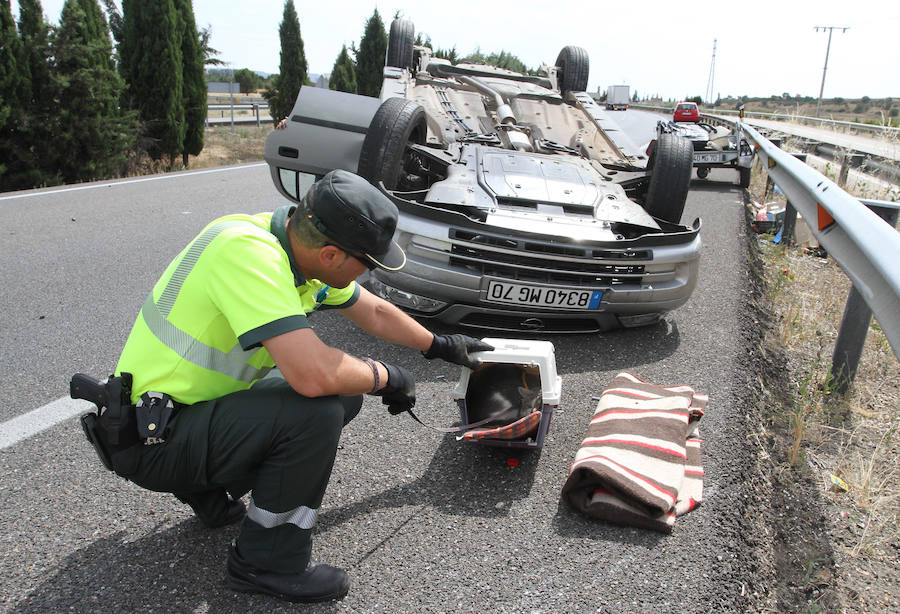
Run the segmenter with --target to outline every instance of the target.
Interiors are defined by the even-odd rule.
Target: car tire
[[[567,92],[581,92],[587,89],[589,70],[589,57],[586,50],[577,46],[566,46],[560,52],[556,60],[557,78],[560,92],[564,97]]]
[[[699,179],[705,179],[709,176],[710,170],[708,167],[698,167],[696,172]]]
[[[751,172],[751,168],[739,167],[738,166],[739,174],[740,187],[745,188],[749,188],[750,184]]]
[[[645,201],[645,209],[652,216],[675,224],[679,223],[683,212],[689,187],[693,160],[693,146],[687,139],[670,133],[662,133],[658,138],[649,164],[652,173]]]
[[[391,22],[386,58],[386,65],[403,69],[412,69],[413,63],[414,25],[412,21],[404,19],[395,19]]]
[[[397,187],[403,168],[407,145],[411,143],[424,144],[427,134],[427,130],[424,110],[418,103],[402,98],[393,97],[384,101],[376,112],[371,121],[362,145],[358,165],[358,174],[376,186],[382,181],[389,191]]]

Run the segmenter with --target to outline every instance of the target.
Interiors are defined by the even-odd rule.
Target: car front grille
[[[479,275],[518,281],[556,285],[595,287],[640,283],[645,272],[645,264],[652,260],[651,250],[624,249],[620,250],[602,249],[570,243],[544,242],[498,235],[483,234],[461,229],[450,229],[451,248],[450,266],[462,268]]]

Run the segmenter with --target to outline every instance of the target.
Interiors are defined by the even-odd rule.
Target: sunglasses
[[[373,262],[360,253],[352,251],[339,245],[332,243],[326,243],[326,246],[332,246],[343,251],[349,256],[355,259],[361,263],[370,271],[374,270],[376,266]]]

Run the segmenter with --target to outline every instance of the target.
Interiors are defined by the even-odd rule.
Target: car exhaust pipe
[[[528,136],[518,125],[517,120],[510,105],[504,99],[501,94],[476,77],[459,76],[458,80],[471,86],[486,96],[494,99],[497,108],[496,112],[501,125],[507,127],[505,131],[512,147],[517,150],[533,152],[534,148]]]
[[[507,123],[516,124],[517,122],[511,108],[502,97],[501,94],[477,78],[468,76],[459,76],[458,79],[462,82],[472,86],[486,96],[494,99],[497,109],[497,113],[500,123]]]

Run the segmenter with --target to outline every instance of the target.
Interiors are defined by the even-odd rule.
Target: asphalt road
[[[303,608],[312,612],[734,612],[745,608],[753,586],[753,539],[744,524],[752,499],[748,486],[753,457],[745,433],[744,332],[751,324],[745,310],[748,282],[741,192],[734,172],[713,169],[709,182],[693,182],[684,219],[703,218],[700,280],[691,301],[655,326],[600,335],[553,337],[563,397],[542,450],[520,453],[469,445],[419,426],[407,416],[390,417],[375,398],[368,398],[360,415],[345,429],[314,542],[313,558],[348,569],[353,582],[345,601]],[[210,171],[1,197],[0,338],[0,423],[65,396],[70,375],[80,370],[104,377],[112,368],[144,296],[171,257],[212,218],[228,212],[269,210],[282,203],[263,164]],[[223,587],[225,553],[238,528],[206,530],[170,495],[147,492],[102,470],[74,417],[0,451],[0,610],[7,612],[200,612],[293,611],[294,607],[266,597],[232,593]],[[622,369],[659,384],[689,384],[711,397],[701,428],[706,479],[703,506],[678,520],[671,536],[584,519],[559,500],[560,490],[596,404],[593,400]],[[459,369],[367,337],[333,312],[312,319],[322,339],[351,353],[381,357],[408,367],[417,378],[419,416],[430,423],[452,424],[459,417],[450,396]]]

